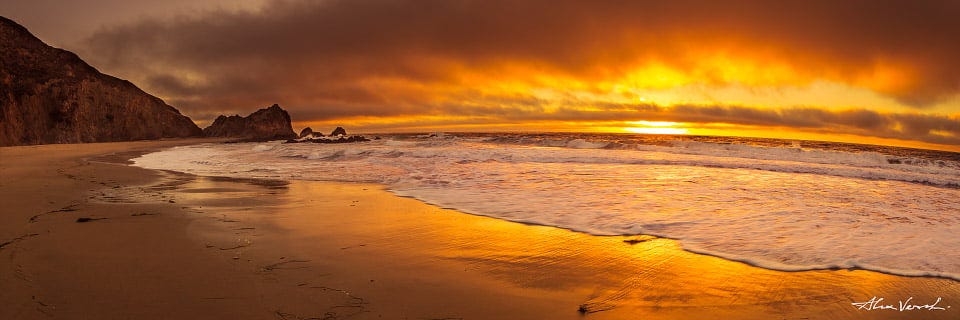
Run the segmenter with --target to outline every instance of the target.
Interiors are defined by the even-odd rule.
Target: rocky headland
[[[100,72],[72,52],[49,46],[31,34],[26,28],[7,18],[0,17],[0,146],[142,140],[201,136],[201,130],[193,121],[160,99],[145,92],[130,82]]]

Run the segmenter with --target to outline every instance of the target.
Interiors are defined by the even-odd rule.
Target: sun
[[[675,128],[653,127],[627,127],[629,128],[624,128],[625,130],[633,133],[648,134],[687,134],[687,129],[683,128]]]
[[[683,123],[663,121],[630,121],[629,124],[637,126],[633,127],[625,127],[624,130],[634,133],[649,134],[687,134],[689,129],[682,127]]]

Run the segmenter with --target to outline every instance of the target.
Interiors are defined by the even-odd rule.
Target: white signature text
[[[892,310],[901,311],[936,310],[945,310],[951,306],[942,307],[939,305],[943,298],[938,297],[935,302],[928,304],[913,303],[913,297],[911,297],[906,300],[900,300],[894,304],[889,304],[884,302],[884,298],[879,298],[875,296],[866,302],[858,302],[850,303],[859,310]]]

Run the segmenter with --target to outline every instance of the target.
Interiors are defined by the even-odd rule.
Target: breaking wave
[[[446,135],[436,134],[415,136],[391,136],[371,142],[333,145],[264,143],[214,144],[178,147],[133,159],[138,166],[215,176],[381,183],[394,193],[443,207],[512,221],[558,227],[598,235],[646,234],[676,239],[688,250],[741,261],[767,268],[789,271],[840,268],[861,268],[909,276],[926,275],[960,279],[960,256],[955,249],[960,243],[960,164],[956,153],[824,143],[812,147],[796,141],[711,140],[707,141],[595,135]]]

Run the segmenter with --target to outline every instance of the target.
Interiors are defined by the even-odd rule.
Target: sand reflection
[[[913,297],[914,303],[930,303],[942,296],[941,306],[960,305],[960,283],[949,279],[901,277],[861,270],[826,270],[799,272],[773,271],[715,257],[684,252],[677,241],[647,236],[599,237],[551,227],[526,225],[471,215],[427,205],[413,199],[397,197],[374,185],[294,181],[282,184],[203,178],[185,184],[178,196],[189,206],[207,206],[204,212],[268,222],[278,227],[276,231],[263,233],[251,243],[264,252],[293,256],[314,266],[303,275],[319,275],[366,298],[374,312],[410,315],[416,310],[431,310],[430,316],[453,315],[466,318],[472,315],[499,318],[578,318],[584,310],[590,319],[625,318],[664,319],[718,317],[768,319],[772,316],[791,318],[845,318],[870,319],[903,318],[948,319],[957,317],[957,308],[935,311],[858,310],[850,303],[866,301],[875,296],[884,297],[891,303]],[[484,306],[496,306],[502,310],[492,313]]]

